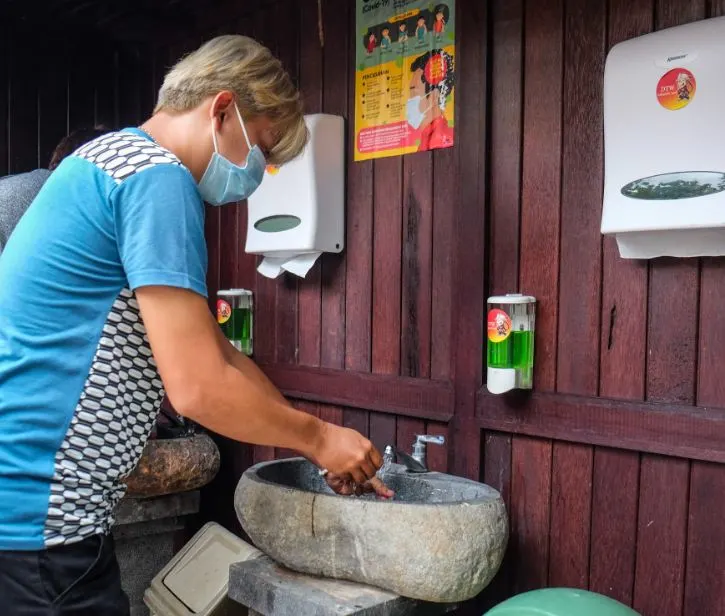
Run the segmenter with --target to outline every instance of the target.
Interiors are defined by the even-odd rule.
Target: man
[[[218,433],[240,441],[296,450],[316,464],[339,492],[348,493],[370,483],[383,497],[392,494],[373,477],[382,462],[380,454],[364,436],[293,409],[251,361],[227,343],[207,306],[203,200],[215,206],[246,199],[262,181],[265,164],[283,164],[301,153],[307,138],[299,95],[286,72],[268,50],[247,37],[222,35],[183,59],[165,76],[154,115],[141,127],[108,134],[82,147],[55,170],[11,236],[0,261],[0,585],[4,616],[67,615],[109,616],[128,615],[128,603],[122,591],[110,531],[114,507],[124,493],[122,481],[137,462],[165,391],[177,412]]]
[[[0,255],[9,236],[51,173],[60,163],[64,159],[82,145],[104,134],[108,129],[99,128],[81,129],[72,132],[61,140],[53,152],[48,169],[38,169],[25,173],[7,176],[0,179]]]

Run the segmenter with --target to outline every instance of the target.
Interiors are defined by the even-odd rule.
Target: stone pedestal
[[[311,576],[290,571],[277,564],[267,556],[253,560],[234,564],[230,567],[229,598],[250,609],[249,616],[437,616],[454,610],[456,606],[449,604],[432,604],[401,597],[393,593],[361,584]]]
[[[127,498],[120,503],[116,513],[116,521],[113,531],[123,588],[129,597],[131,605],[131,616],[147,616],[149,612],[143,602],[143,595],[154,577],[173,557],[178,546],[176,540],[180,533],[184,532],[191,516],[198,512],[200,496],[198,491],[194,491],[147,499]]]

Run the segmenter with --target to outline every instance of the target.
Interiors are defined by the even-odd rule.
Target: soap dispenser
[[[487,389],[494,394],[501,394],[514,389],[532,389],[533,383],[534,338],[536,301],[534,297],[518,294],[507,294],[502,296],[492,296],[487,301]]]

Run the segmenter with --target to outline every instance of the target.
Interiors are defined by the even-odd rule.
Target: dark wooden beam
[[[287,397],[294,399],[406,416],[443,422],[447,422],[453,417],[454,393],[452,384],[448,382],[329,369],[324,369],[290,365],[268,365],[260,366],[264,372]]]
[[[221,25],[242,20],[263,6],[274,4],[277,0],[214,0],[128,0],[122,3],[96,2],[89,0],[39,0],[31,4],[20,0],[1,0],[0,5],[0,21],[6,21],[34,36],[63,35],[69,40],[89,35],[101,36],[108,40],[127,42],[172,43],[196,37],[202,39]]]
[[[494,396],[483,387],[477,394],[477,417],[479,426],[486,430],[525,435],[706,461],[725,463],[725,409],[721,408],[619,400],[558,394],[516,392],[505,396]]]

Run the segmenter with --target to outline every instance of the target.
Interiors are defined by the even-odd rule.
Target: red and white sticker
[[[669,110],[678,110],[687,106],[694,98],[696,91],[696,81],[692,72],[683,68],[675,68],[664,74],[660,79],[657,86],[657,100],[663,107]]]
[[[219,325],[226,323],[230,319],[231,315],[231,307],[229,303],[222,299],[218,299],[217,304],[217,320]]]
[[[492,309],[488,314],[487,323],[488,339],[493,342],[500,342],[506,340],[511,333],[512,327],[511,319],[505,311],[498,309]]]

